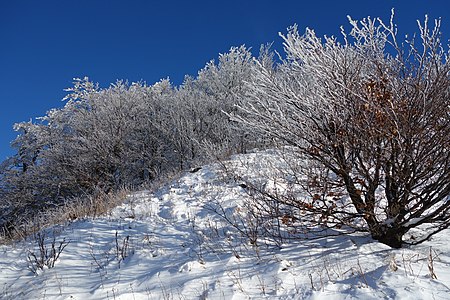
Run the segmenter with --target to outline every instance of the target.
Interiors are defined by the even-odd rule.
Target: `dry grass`
[[[87,196],[68,199],[60,206],[52,208],[38,214],[31,219],[16,225],[13,231],[8,233],[8,236],[4,235],[0,237],[0,244],[7,244],[27,237],[45,228],[60,224],[64,224],[76,220],[90,217],[93,218],[107,214],[114,208],[122,203],[131,192],[128,188],[124,188],[116,192],[107,194],[103,192],[99,193],[95,196]]]

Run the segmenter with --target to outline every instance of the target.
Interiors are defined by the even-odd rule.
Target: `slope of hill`
[[[63,226],[53,226],[40,235],[44,252],[39,251],[39,237],[0,248],[0,299],[7,299],[385,299],[448,299],[450,294],[450,237],[447,229],[430,241],[414,247],[394,250],[363,235],[327,237],[306,241],[291,241],[278,247],[267,245],[253,246],[244,241],[214,211],[214,206],[220,203],[224,213],[233,213],[240,209],[240,204],[248,195],[239,183],[223,174],[219,165],[210,165],[183,176],[156,191],[143,191],[129,195],[123,204],[112,211],[109,215],[93,219],[77,220]],[[276,161],[274,154],[269,152],[236,156],[231,160],[237,167],[253,176],[258,174],[247,169],[249,165],[255,165],[260,170],[271,164],[266,161]],[[40,257],[52,257],[52,240],[56,255],[60,246],[65,247],[52,268],[39,268]]]

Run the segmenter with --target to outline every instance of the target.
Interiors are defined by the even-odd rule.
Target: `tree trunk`
[[[403,243],[402,238],[404,234],[404,232],[403,231],[398,229],[399,228],[388,228],[386,229],[384,225],[383,227],[385,228],[380,228],[377,230],[371,230],[371,234],[373,239],[377,240],[382,243],[396,249],[401,248]]]

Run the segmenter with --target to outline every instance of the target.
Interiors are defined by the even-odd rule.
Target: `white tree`
[[[368,230],[374,239],[393,247],[401,247],[405,233],[418,226],[430,224],[424,235],[415,237],[410,243],[420,243],[450,225],[450,78],[449,51],[443,49],[440,40],[440,20],[435,21],[435,26],[430,30],[427,20],[419,25],[421,41],[410,40],[401,45],[397,40],[396,28],[392,20],[387,25],[379,19],[366,18],[359,22],[349,19],[352,29],[349,35],[343,31],[342,43],[335,37],[320,38],[309,28],[303,36],[299,34],[296,26],[291,27],[286,36],[282,35],[287,58],[275,70],[260,63],[249,85],[248,102],[240,106],[241,115],[235,117],[238,121],[275,138],[283,144],[291,146],[299,156],[321,167],[322,173],[304,169],[307,179],[303,184],[311,191],[311,197],[278,197],[278,202],[298,209],[299,218],[331,227],[350,226],[358,230]],[[348,195],[347,200],[336,198],[343,190]]]
[[[239,47],[232,47],[228,53],[220,54],[218,59],[218,63],[211,61],[199,72],[194,84],[196,88],[203,94],[201,106],[203,110],[201,118],[203,135],[200,141],[222,147],[229,152],[245,152],[249,138],[245,137],[250,134],[242,127],[231,123],[228,115],[236,110],[236,105],[243,101],[247,90],[246,80],[250,79],[254,66],[253,57],[249,49],[244,46]]]
[[[15,129],[21,133],[12,144],[19,151],[1,170],[3,184],[1,190],[8,215],[4,217],[10,221],[19,221],[48,208],[62,203],[71,197],[89,195],[93,193],[114,191],[124,186],[138,186],[152,180],[161,173],[170,169],[177,163],[170,160],[170,153],[173,149],[171,140],[166,137],[166,125],[168,98],[172,97],[174,91],[169,81],[164,80],[150,87],[140,83],[130,84],[120,81],[104,89],[85,78],[75,80],[73,88],[68,89],[69,93],[64,107],[51,110],[36,123],[28,122],[16,124]]]

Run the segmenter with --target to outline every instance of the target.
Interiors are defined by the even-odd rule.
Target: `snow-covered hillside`
[[[233,180],[223,175],[219,165],[211,165],[185,175],[156,191],[143,191],[129,195],[124,204],[101,218],[77,220],[67,225],[54,227],[47,230],[46,248],[50,251],[54,236],[56,249],[63,240],[68,243],[53,267],[32,271],[36,266],[31,251],[39,258],[39,249],[35,239],[0,247],[0,299],[235,299],[450,299],[450,238],[448,230],[436,235],[431,241],[414,247],[394,250],[363,235],[355,235],[323,238],[307,241],[291,241],[278,248],[264,246],[256,247],[240,241],[211,209],[211,203],[221,202],[225,210],[234,211],[247,196],[243,187]],[[262,161],[274,159],[270,152],[233,157],[233,163],[238,166],[258,163],[258,168],[264,168]]]

